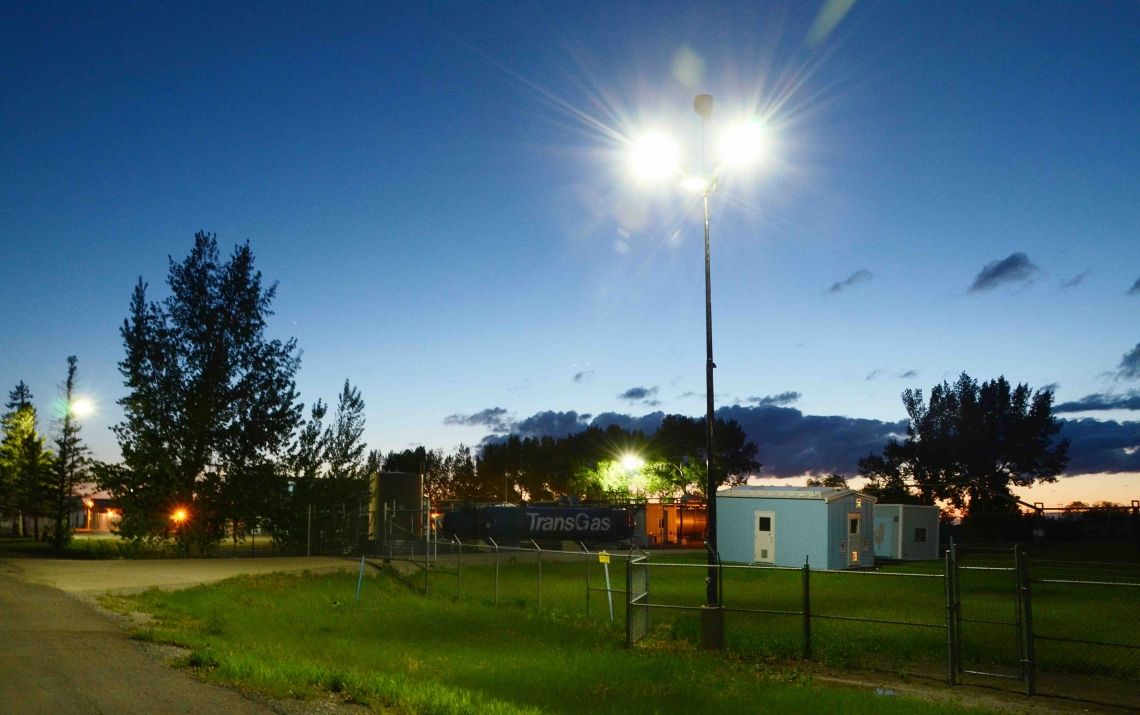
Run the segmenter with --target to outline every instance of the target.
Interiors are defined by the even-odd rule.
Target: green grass
[[[592,713],[763,712],[926,713],[961,712],[959,708],[856,690],[821,686],[796,669],[700,652],[682,640],[657,639],[638,649],[625,650],[606,614],[583,616],[584,597],[568,608],[545,603],[540,613],[523,596],[494,606],[480,597],[456,598],[441,592],[427,599],[385,573],[366,577],[360,603],[353,602],[357,579],[353,574],[245,577],[179,592],[149,591],[136,596],[107,599],[112,607],[150,612],[156,617],[138,637],[192,649],[184,664],[198,669],[209,679],[242,685],[272,696],[306,698],[326,691],[375,709],[414,713]],[[481,567],[464,574],[476,587]]]
[[[877,573],[813,571],[811,575],[812,660],[838,667],[856,667],[944,677],[947,669],[945,582],[940,561],[887,566]],[[1126,679],[1140,678],[1140,650],[1054,640],[1058,638],[1140,645],[1140,586],[1051,583],[1040,579],[1112,578],[1140,582],[1131,566],[1118,565],[1108,570],[1059,566],[1039,560],[1034,567],[1033,602],[1038,671]],[[726,568],[723,577],[722,600],[726,607],[726,635],[729,649],[740,658],[758,661],[800,659],[803,653],[802,574],[799,570]],[[1020,673],[1020,648],[1013,572],[965,568],[960,572],[962,609],[961,640],[962,665],[967,669],[1012,674]],[[587,604],[586,573],[592,588],[604,588],[604,570],[595,557],[573,556],[557,560],[548,554],[543,561],[542,607],[582,613]],[[651,603],[696,608],[705,602],[703,554],[653,554],[650,570]],[[461,596],[489,604],[495,601],[495,573],[492,556],[465,557],[461,568],[455,556],[446,556],[429,576],[431,594],[441,597]],[[498,603],[537,608],[538,561],[533,553],[506,552],[500,557]],[[610,565],[616,623],[611,628],[605,594],[595,590],[589,593],[589,617],[619,640],[624,637],[626,567],[624,554]],[[696,611],[656,609],[650,611],[651,641],[699,642],[699,620]],[[1003,567],[1011,563],[1009,553],[968,561],[970,566]],[[783,615],[734,611],[785,611]]]

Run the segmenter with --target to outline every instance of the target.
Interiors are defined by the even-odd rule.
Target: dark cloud
[[[719,419],[735,419],[758,448],[758,459],[763,465],[763,474],[778,477],[791,477],[811,472],[856,474],[858,460],[873,452],[879,452],[890,436],[905,433],[906,421],[892,422],[836,416],[803,415],[798,409],[777,406],[759,407],[732,406],[718,409],[716,414]]]
[[[1140,294],[1140,278],[1138,278],[1125,294],[1128,295],[1135,295]]]
[[[1055,394],[1059,388],[1059,383],[1054,382],[1052,383],[1048,383],[1038,388],[1043,391],[1051,392]]]
[[[870,281],[873,277],[872,272],[866,269],[859,269],[843,280],[832,284],[826,292],[835,294],[855,285]]]
[[[1053,407],[1053,411],[1057,413],[1120,409],[1129,410],[1140,410],[1140,390],[1132,390],[1122,395],[1114,395],[1098,393],[1088,395],[1078,400],[1058,404]]]
[[[991,262],[985,265],[975,278],[967,292],[976,292],[990,290],[998,287],[1003,284],[1029,281],[1041,270],[1032,263],[1026,254],[1021,252],[1016,252],[1001,260]]]
[[[526,418],[512,425],[511,433],[524,437],[532,437],[551,436],[560,437],[582,431],[590,424],[591,415],[587,413],[580,414],[575,411],[543,411]]]
[[[1067,438],[1072,442],[1069,451],[1071,459],[1066,472],[1072,474],[1140,471],[1140,422],[1101,421],[1087,418],[1079,420],[1062,420],[1061,438]]]
[[[857,473],[859,459],[873,453],[880,453],[889,437],[905,435],[906,419],[895,422],[837,416],[805,415],[795,408],[775,406],[736,406],[720,407],[716,412],[717,419],[737,421],[750,439],[757,444],[763,475],[777,478],[792,477],[810,473],[840,473],[852,476]],[[1062,420],[1059,438],[1071,440],[1068,474],[1140,471],[1140,422],[1101,421],[1092,419]],[[613,425],[650,435],[657,431],[665,415],[660,410],[640,416],[609,412],[594,416],[572,412],[543,411],[513,424],[511,432],[522,437],[564,436],[582,431],[591,426],[603,428]],[[483,443],[503,441],[503,433],[484,437]]]
[[[1060,287],[1063,289],[1068,289],[1073,288],[1081,284],[1087,276],[1090,270],[1086,270],[1062,282]]]
[[[486,409],[473,414],[467,415],[456,413],[444,418],[444,425],[469,426],[486,426],[495,432],[502,433],[511,431],[512,425],[506,409],[501,407],[495,407]]]
[[[910,369],[905,371],[899,375],[899,379],[911,379],[917,377],[920,373],[914,369]]]
[[[572,381],[576,383],[580,383],[589,378],[594,374],[594,370],[586,370],[575,373],[572,377]]]
[[[618,395],[618,399],[622,399],[632,402],[639,402],[651,406],[655,406],[660,403],[656,399],[658,388],[655,386],[650,388],[642,387],[633,387]]]
[[[759,406],[785,406],[793,403],[797,401],[802,397],[801,393],[794,391],[785,391],[783,393],[761,397],[753,397],[747,398],[746,402]]]
[[[882,370],[877,368],[869,373],[864,379],[866,381],[870,381],[875,379],[881,374]]]
[[[655,433],[659,428],[664,418],[665,414],[659,410],[639,417],[625,414],[609,412],[599,414],[592,420],[591,425],[603,429],[612,425],[616,425],[630,431],[639,431],[647,435]]]
[[[1122,378],[1131,379],[1140,378],[1140,343],[1138,343],[1134,349],[1124,355],[1119,365],[1118,377]]]

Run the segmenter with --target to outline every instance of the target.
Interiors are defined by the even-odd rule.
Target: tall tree
[[[337,410],[333,424],[329,426],[326,438],[326,457],[328,465],[328,478],[340,480],[361,481],[365,475],[364,455],[367,446],[362,440],[365,423],[363,411],[365,404],[358,389],[351,386],[350,382],[346,379],[338,400]]]
[[[660,470],[656,476],[663,484],[686,493],[704,494],[707,486],[705,419],[676,415],[666,415],[653,438],[655,453],[668,464],[668,468]],[[714,422],[716,453],[716,469],[718,473],[718,486],[742,484],[761,467],[756,458],[759,448],[750,441],[738,422],[718,419]]]
[[[916,490],[921,501],[945,500],[972,516],[994,512],[1015,512],[1018,507],[1010,487],[1055,481],[1068,463],[1068,440],[1053,440],[1061,426],[1052,413],[1053,393],[1047,389],[1032,391],[1025,383],[1012,387],[1004,376],[980,384],[964,372],[952,386],[944,382],[931,390],[929,403],[925,401],[921,390],[906,389],[901,397],[910,419],[905,441],[891,439],[880,454],[860,460],[860,473],[890,492]]]
[[[119,366],[129,393],[120,401],[125,419],[114,428],[124,457],[119,469],[101,471],[102,484],[123,507],[120,532],[131,538],[162,537],[170,533],[169,514],[175,506],[190,509],[186,530],[204,546],[218,539],[225,519],[249,518],[249,496],[265,493],[262,482],[283,471],[276,468],[300,419],[301,407],[296,401],[295,376],[300,360],[294,338],[286,341],[266,338],[265,329],[277,285],[264,288],[248,243],[236,247],[226,262],[220,260],[215,236],[199,231],[190,254],[181,263],[170,259],[167,281],[171,294],[160,303],[146,300],[147,284],[140,279],[132,296],[129,315],[120,330],[127,355]]]
[[[835,488],[848,488],[847,478],[843,475],[839,473],[833,473],[820,477],[810,477],[806,482],[806,486],[834,487]]]
[[[2,423],[3,438],[0,442],[0,477],[5,507],[14,517],[16,535],[24,536],[26,519],[32,519],[33,534],[37,540],[41,538],[40,519],[50,513],[51,468],[53,461],[53,454],[45,448],[45,437],[38,432],[36,408],[30,403],[31,395],[22,381],[10,395],[10,411],[3,416]]]
[[[73,355],[67,358],[67,376],[62,388],[62,417],[59,421],[55,438],[56,456],[53,467],[53,481],[51,487],[51,502],[54,527],[51,540],[55,548],[62,549],[71,539],[70,521],[69,516],[74,499],[76,486],[88,480],[89,450],[79,435],[81,427],[75,416],[77,357]]]

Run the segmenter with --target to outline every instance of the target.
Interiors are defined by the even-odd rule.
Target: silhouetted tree
[[[805,484],[810,487],[814,486],[844,488],[848,488],[847,478],[843,475],[838,473],[832,473],[822,477],[810,477]]]
[[[80,435],[80,425],[74,416],[77,357],[73,355],[67,358],[67,376],[62,388],[63,415],[58,425],[58,433],[55,438],[56,458],[53,467],[53,479],[51,491],[52,513],[55,525],[50,539],[55,548],[62,549],[71,539],[70,521],[69,517],[73,504],[76,486],[88,480],[89,452]]]
[[[882,453],[860,460],[860,473],[888,489],[913,488],[924,503],[942,499],[974,516],[985,513],[1018,511],[1010,487],[1055,481],[1068,463],[1068,439],[1053,443],[1061,424],[1052,415],[1053,392],[1046,390],[1031,391],[1024,383],[1012,388],[1004,376],[981,384],[963,373],[953,386],[944,382],[931,390],[929,403],[925,402],[921,390],[905,390],[902,399],[910,419],[905,441],[889,440]]]
[[[9,394],[8,411],[2,418],[3,439],[0,443],[0,483],[5,506],[14,517],[16,535],[24,536],[25,522],[29,517],[33,524],[33,534],[37,540],[41,538],[40,518],[50,514],[53,454],[45,448],[45,438],[38,431],[37,411],[31,403],[32,395],[26,384],[21,381]]]
[[[121,329],[126,356],[119,366],[129,393],[120,400],[125,419],[114,428],[124,459],[119,469],[101,470],[101,484],[123,508],[120,532],[130,538],[163,537],[169,533],[169,515],[174,506],[188,507],[191,516],[184,530],[204,546],[219,539],[225,519],[246,517],[250,510],[239,506],[248,495],[266,492],[262,483],[283,472],[277,468],[301,415],[293,380],[300,361],[294,340],[267,339],[265,329],[277,285],[264,288],[249,243],[237,246],[227,261],[220,261],[215,236],[199,232],[189,255],[180,263],[170,259],[167,281],[171,294],[160,303],[147,301],[147,284],[140,279],[132,296],[129,315]]]

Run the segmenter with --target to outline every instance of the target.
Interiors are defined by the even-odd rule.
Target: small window
[[[767,517],[761,516],[758,520],[758,530],[761,532],[771,532],[771,517]]]
[[[899,522],[899,518],[898,516],[894,516],[893,519],[893,523],[897,523]]]
[[[915,528],[915,532],[914,541],[917,543],[925,543],[927,540],[927,529],[923,527]]]
[[[849,533],[854,534],[859,533],[859,518],[851,518],[849,525]]]
[[[859,561],[859,552],[857,551],[852,551],[851,554],[851,560],[853,563]]]

